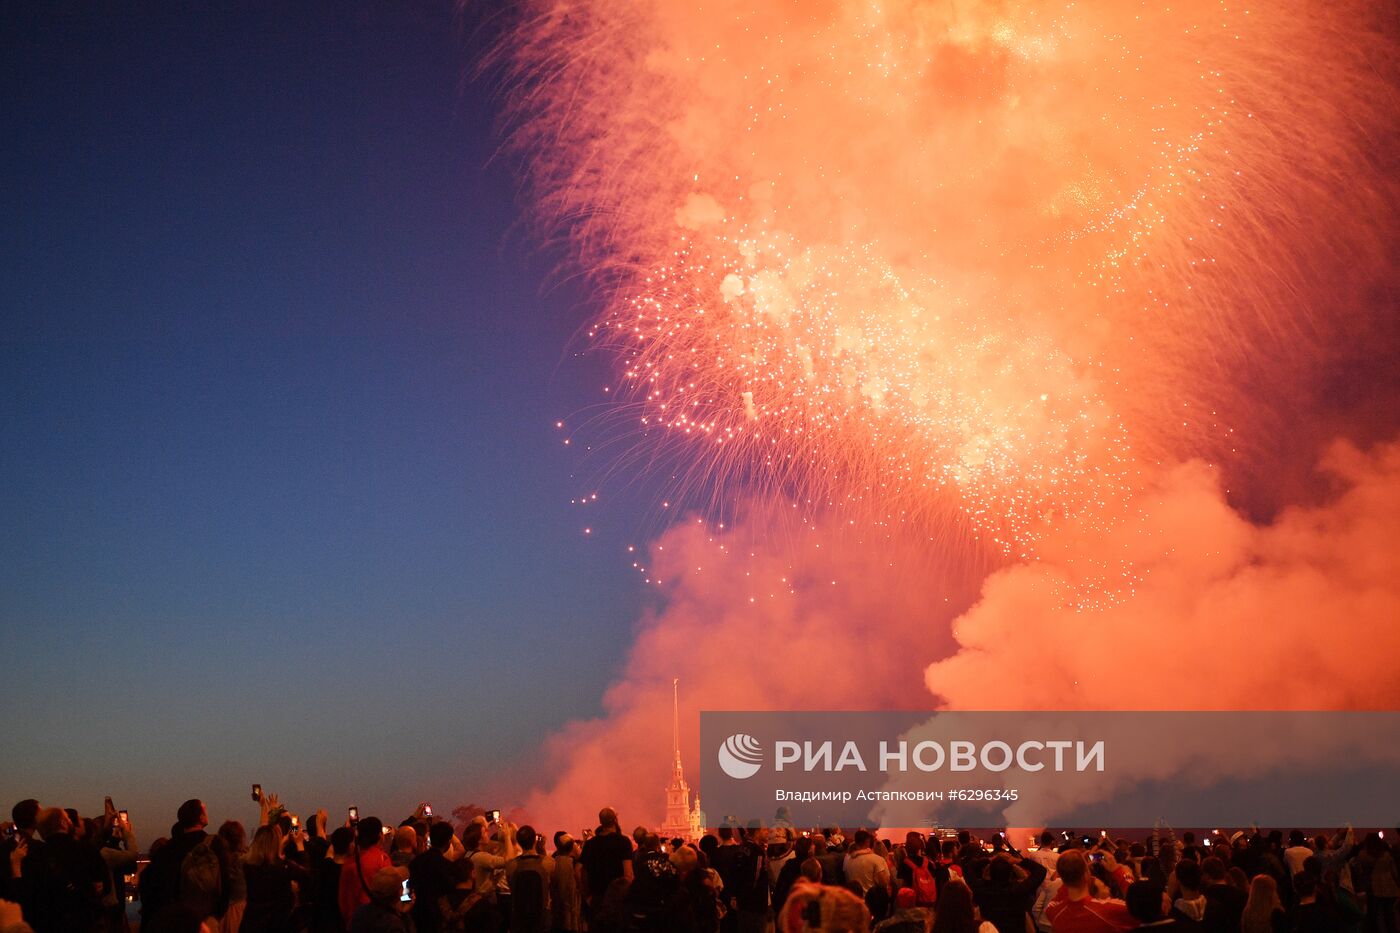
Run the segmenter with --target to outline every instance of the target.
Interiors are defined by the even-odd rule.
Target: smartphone
[[[260,784],[255,783],[251,785],[251,797],[254,802],[262,802],[262,789]]]
[[[392,828],[386,825],[383,825],[381,831],[381,835],[386,836],[393,832]]]
[[[1096,862],[1102,862],[1104,858],[1104,854],[1100,852],[1095,852],[1091,854],[1091,859]]]
[[[1209,838],[1205,838],[1203,841],[1203,847],[1210,847],[1212,844],[1212,840]]]
[[[498,809],[494,809],[486,811],[485,816],[489,824],[499,822],[501,817],[501,811]]]
[[[129,825],[129,815],[127,809],[118,810],[118,820],[121,826],[125,827]]]
[[[430,804],[425,804],[423,810],[425,818],[431,819],[433,815],[432,808]]]
[[[348,809],[348,818],[352,824],[358,822],[359,816],[358,806],[350,806]]]
[[[294,832],[299,829],[299,817],[294,814],[291,818],[291,825]]]
[[[400,901],[406,903],[412,901],[412,896],[409,889],[409,880],[405,879],[402,883]]]

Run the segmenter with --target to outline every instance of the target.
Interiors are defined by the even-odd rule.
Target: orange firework
[[[591,335],[618,354],[628,417],[687,446],[699,480],[719,490],[732,483],[858,514],[863,523],[937,522],[952,516],[1007,555],[1030,556],[1047,531],[1068,517],[1090,531],[1117,522],[1144,466],[1162,457],[1228,451],[1258,406],[1246,386],[1284,390],[1328,338],[1349,293],[1385,273],[1393,189],[1375,165],[1393,128],[1393,40],[1383,4],[1319,2],[1255,9],[1224,2],[706,2],[579,0],[537,5],[513,43],[520,132],[545,217],[566,230],[584,266],[605,283],[610,305]]]

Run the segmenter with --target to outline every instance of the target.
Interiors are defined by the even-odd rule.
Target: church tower
[[[666,838],[679,837],[688,840],[698,839],[703,833],[698,795],[692,808],[690,788],[684,777],[679,740],[679,724],[678,677],[673,682],[673,771],[671,780],[666,789],[666,802],[665,819],[661,828],[661,835]]]

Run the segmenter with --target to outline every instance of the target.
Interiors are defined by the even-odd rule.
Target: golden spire
[[[681,754],[679,742],[679,725],[678,678],[673,678],[673,744],[675,768],[678,773],[681,769]]]

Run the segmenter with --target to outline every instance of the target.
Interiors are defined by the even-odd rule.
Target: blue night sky
[[[319,805],[399,817],[420,801],[509,805],[500,776],[532,774],[543,737],[569,719],[595,714],[647,595],[623,553],[648,509],[639,495],[582,514],[569,498],[588,489],[588,461],[563,445],[554,421],[584,415],[608,377],[600,360],[581,355],[577,335],[591,308],[526,229],[516,166],[496,155],[501,125],[491,83],[473,80],[493,18],[455,14],[451,2],[354,3],[8,4],[0,14],[5,111],[0,309],[0,651],[6,671],[0,797],[4,810],[26,795],[93,814],[107,793],[131,811],[143,844],[166,830],[183,798],[203,796],[214,819],[257,820],[247,785],[257,780],[306,814]]]

